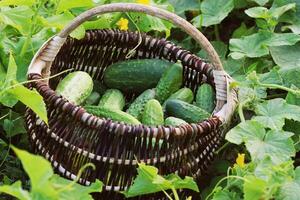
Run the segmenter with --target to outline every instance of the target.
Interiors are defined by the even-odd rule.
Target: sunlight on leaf
[[[72,8],[85,7],[93,7],[94,5],[93,1],[91,0],[60,0],[58,4],[57,11],[57,13],[62,13],[60,12],[68,10]]]
[[[27,191],[22,189],[22,185],[21,181],[17,181],[11,185],[1,185],[0,188],[0,195],[1,193],[2,192],[8,194],[17,198],[21,200],[32,200],[28,192]]]
[[[35,4],[36,0],[4,0],[0,1],[0,6],[11,6],[9,5],[20,6],[22,5],[27,6],[33,6],[31,5]]]
[[[18,85],[8,90],[8,93],[12,94],[13,96],[31,109],[47,124],[48,122],[46,107],[42,97],[39,93],[33,90],[30,90],[22,85]]]
[[[265,158],[266,156],[270,156],[273,163],[278,164],[287,160],[291,157],[295,155],[295,151],[292,139],[290,137],[294,134],[288,132],[273,130],[266,131],[263,125],[256,121],[253,120],[249,121],[243,122],[238,125],[229,131],[226,135],[226,140],[232,143],[238,144],[245,143],[247,149],[250,153],[252,160],[259,160]]]

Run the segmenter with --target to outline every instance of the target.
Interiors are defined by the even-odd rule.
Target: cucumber
[[[155,87],[160,79],[165,70],[172,65],[172,63],[164,60],[156,59],[142,59],[140,60],[130,60],[116,63],[110,66],[105,70],[104,75],[104,82],[108,87],[113,88],[119,89],[124,92],[131,92],[140,93],[148,89]]]
[[[164,102],[163,107],[164,109],[166,105],[166,101],[172,99],[176,99],[181,100],[188,103],[192,103],[192,102],[194,98],[194,96],[192,90],[188,88],[185,87],[178,90],[178,91],[173,94]]]
[[[56,91],[57,95],[61,95],[69,101],[75,104],[75,105],[79,105],[84,102],[91,93],[93,89],[93,81],[89,74],[85,72],[81,71],[77,71],[69,74],[62,80],[61,80],[57,86]]]
[[[94,91],[95,92],[92,92],[90,96],[85,100],[85,104],[88,105],[94,105],[98,103],[100,98],[101,97],[99,93]]]
[[[109,118],[113,120],[114,121],[123,122],[125,123],[134,125],[141,124],[138,120],[129,114],[120,110],[113,109],[97,106],[86,106],[84,107],[87,112],[99,117]]]
[[[143,124],[151,126],[162,125],[164,124],[164,116],[162,108],[160,104],[157,100],[153,99],[151,100],[150,100],[146,103],[142,117],[142,122]]]
[[[196,106],[185,102],[180,100],[172,99],[170,100],[168,100],[166,104],[166,110],[168,115],[171,116],[185,120],[186,122],[193,123],[199,122],[209,117],[210,117],[210,113]]]
[[[121,110],[124,108],[125,104],[125,98],[122,93],[122,92],[116,89],[110,89],[106,91],[100,100],[98,106],[111,109]]]
[[[155,90],[153,89],[148,89],[138,96],[131,104],[127,110],[127,113],[131,114],[133,116],[138,119],[140,119],[142,114],[144,110],[145,104],[150,100],[155,98]]]
[[[198,87],[198,88],[196,96],[196,106],[197,106],[205,110],[211,114],[215,107],[215,94],[214,90],[212,86],[206,83],[205,83]]]
[[[183,76],[183,68],[181,64],[175,63],[177,64],[173,64],[170,68],[166,70],[156,87],[156,98],[159,102],[163,103],[169,96],[178,90],[179,90],[182,84]]]
[[[165,119],[165,125],[176,126],[178,126],[182,124],[187,124],[187,122],[181,119],[174,117],[169,117]]]

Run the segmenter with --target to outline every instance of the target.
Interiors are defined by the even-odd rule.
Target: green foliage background
[[[222,199],[297,199],[300,195],[299,145],[300,119],[300,0],[157,0],[151,0],[150,4],[174,12],[189,21],[206,35],[217,51],[227,72],[237,81],[231,87],[239,86],[239,105],[230,130],[226,135],[226,140],[221,149],[217,151],[215,160],[200,188],[199,198],[217,200]],[[24,172],[20,162],[11,149],[11,144],[23,149],[30,150],[24,125],[24,104],[32,108],[43,120],[47,121],[44,104],[41,97],[34,91],[30,91],[23,86],[28,66],[34,54],[47,39],[59,31],[77,15],[94,6],[115,2],[137,2],[134,0],[71,0],[0,0],[0,147],[0,185],[14,184],[10,187],[20,192],[21,183],[16,180],[22,181],[24,188],[35,192],[40,190],[33,186],[45,183],[50,189],[57,186],[55,181],[64,182],[64,186],[70,184],[55,176],[47,164],[45,173],[35,178],[39,174],[32,174],[33,169],[26,168],[23,160],[31,156],[25,152],[16,154],[22,159],[23,166],[28,175]],[[190,37],[169,23],[147,15],[134,13],[105,14],[86,22],[70,35],[80,40],[88,29],[117,28],[117,22],[121,17],[129,19],[129,29],[148,33],[158,37],[164,37],[206,59],[207,55]],[[246,154],[246,166],[234,165],[238,153]],[[19,193],[26,199],[39,199],[29,193]],[[77,190],[86,190],[86,194],[95,190],[92,185],[89,189],[83,187]],[[65,198],[67,191],[58,194],[61,199]],[[145,180],[137,179],[137,183],[148,184]],[[178,189],[166,179],[171,189]],[[140,188],[135,186],[131,191]],[[100,181],[96,187],[100,188]],[[164,189],[165,185],[158,188]]]

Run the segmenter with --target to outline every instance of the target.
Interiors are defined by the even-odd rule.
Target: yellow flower
[[[118,26],[120,30],[128,30],[128,20],[122,17],[117,23]]]
[[[236,165],[237,165],[242,168],[245,166],[245,154],[242,154],[238,153],[238,157],[236,159]]]
[[[137,0],[136,2],[140,4],[149,5],[150,5],[150,0]]]

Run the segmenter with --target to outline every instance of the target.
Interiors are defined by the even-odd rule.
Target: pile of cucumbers
[[[196,123],[208,118],[211,114],[215,106],[215,92],[211,85],[205,83],[198,87],[196,95],[193,94],[192,90],[186,87],[182,87],[183,79],[183,66],[179,63],[172,63],[164,60],[156,59],[140,59],[138,60],[132,60],[124,61],[113,64],[106,69],[104,73],[104,83],[93,81],[88,73],[80,71],[73,72],[67,75],[58,85],[56,89],[57,94],[62,96],[69,101],[77,105],[82,105],[86,111],[96,116],[113,119],[113,121],[122,122],[135,125],[141,123],[149,126],[168,125],[176,126],[188,123]],[[133,100],[126,102],[125,93],[134,93],[139,95]]]

